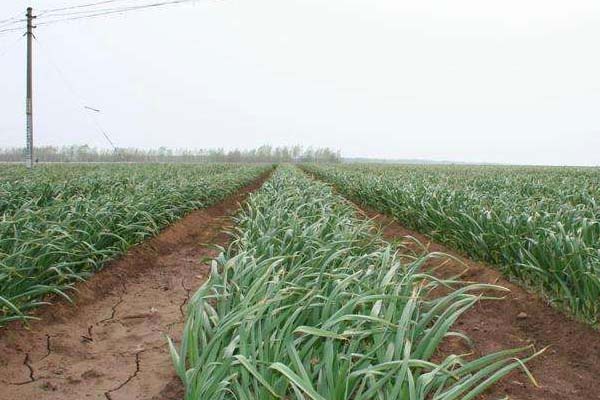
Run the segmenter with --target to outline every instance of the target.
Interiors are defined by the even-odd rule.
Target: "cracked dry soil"
[[[185,306],[190,296],[209,275],[209,265],[202,260],[217,254],[214,244],[225,245],[229,239],[224,232],[232,226],[231,217],[248,194],[262,184],[264,177],[218,205],[193,212],[158,235],[131,249],[122,257],[110,263],[88,281],[77,286],[74,305],[55,299],[55,305],[41,309],[37,316],[42,319],[27,326],[15,323],[0,330],[0,399],[13,400],[55,399],[66,400],[97,399],[110,400],[129,399],[182,399],[183,390],[171,364],[165,334],[178,341],[183,327]]]

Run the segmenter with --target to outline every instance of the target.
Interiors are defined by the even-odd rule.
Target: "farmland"
[[[422,269],[426,257],[401,260],[392,246],[382,241],[370,222],[357,218],[355,209],[328,186],[311,180],[296,169],[282,168],[251,198],[238,219],[238,229],[229,248],[214,261],[210,278],[195,294],[191,300],[180,350],[171,345],[177,371],[186,388],[186,399],[260,399],[291,398],[319,400],[368,399],[472,399],[509,372],[525,365],[514,356],[531,354],[531,348],[507,349],[470,361],[452,353],[436,364],[432,358],[443,338],[453,334],[450,328],[461,315],[481,299],[476,292],[485,289],[502,292],[503,288],[491,285],[462,285],[455,282],[430,279]],[[446,295],[432,296],[433,290],[442,285],[453,287]]]
[[[14,319],[26,319],[31,310],[44,302],[44,297],[50,294],[65,296],[74,283],[85,278],[131,246],[156,233],[191,210],[214,204],[250,182],[266,171],[268,167],[250,167],[226,164],[195,166],[147,165],[118,166],[60,165],[37,168],[31,173],[20,167],[2,167],[0,174],[0,212],[4,216],[0,222],[0,326]]]
[[[310,166],[305,169],[334,185],[344,194],[361,204],[393,217],[407,227],[429,235],[434,239],[477,259],[496,265],[508,276],[541,293],[554,304],[593,324],[598,322],[600,310],[600,205],[597,200],[600,187],[600,170],[583,168],[419,166],[354,166]]]
[[[114,400],[134,398],[359,400],[380,399],[495,399],[504,397],[552,400],[595,398],[594,384],[600,362],[597,331],[547,306],[547,299],[590,323],[596,323],[597,303],[598,212],[595,196],[599,179],[597,170],[548,168],[344,165],[303,164],[299,166],[226,164],[51,165],[28,171],[14,166],[0,169],[0,324],[0,381],[7,386],[0,399],[29,398],[76,400],[85,397]],[[430,236],[407,242],[402,225]],[[503,279],[499,272],[472,259],[487,261],[522,287]],[[371,208],[388,215],[371,217]]]

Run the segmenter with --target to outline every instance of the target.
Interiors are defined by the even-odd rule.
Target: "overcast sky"
[[[34,51],[35,77],[35,139],[38,144],[88,144],[99,147],[109,147],[92,120],[96,118],[119,147],[252,148],[263,144],[329,146],[348,156],[542,164],[600,165],[600,0],[452,0],[424,1],[378,0],[203,0],[192,3],[129,13],[125,15],[59,23],[37,28]],[[24,145],[25,41],[15,32],[0,35],[0,148]],[[0,21],[20,12],[30,3],[37,10],[94,2],[90,0],[0,0]],[[147,3],[155,0],[118,0],[101,8]],[[83,105],[102,110],[100,114],[84,109]]]

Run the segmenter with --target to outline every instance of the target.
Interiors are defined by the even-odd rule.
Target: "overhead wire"
[[[27,19],[22,17],[20,12],[15,14],[11,17],[1,20],[0,21],[0,34],[3,34],[11,32],[25,29],[25,26],[17,27],[13,27],[13,25],[23,23],[27,21]]]
[[[18,19],[8,22],[4,23],[0,23],[0,28],[5,28],[15,24],[22,23],[27,21],[26,18],[21,18],[23,19]]]
[[[56,71],[58,76],[75,100],[81,107],[81,109],[85,109],[92,110],[99,113],[99,110],[95,108],[89,107],[83,99],[73,87],[73,85],[67,80],[66,76],[54,60],[49,52],[40,42],[36,37],[35,39],[41,49],[43,47],[43,51],[40,53],[45,53],[46,58]],[[111,139],[107,132],[100,123],[95,116],[90,116],[91,113],[85,112],[86,118],[93,123],[95,127],[103,136],[115,151],[117,151],[117,147]]]
[[[26,22],[28,19],[20,17],[21,13],[18,13],[7,19],[0,20],[0,34],[4,34],[7,33],[21,30],[25,31],[25,26],[13,27],[13,25]]]
[[[21,31],[25,32],[25,26],[15,26],[13,25],[27,22],[26,18],[20,18],[21,13],[17,13],[11,17],[1,20],[0,21],[0,36],[3,36],[11,34],[11,32]]]
[[[4,29],[0,30],[0,33],[5,33],[17,31],[24,31],[25,27],[14,27],[16,28],[12,28]]]
[[[36,26],[47,25],[65,21],[92,18],[116,14],[122,14],[127,12],[186,3],[196,2],[198,0],[168,0],[156,1],[144,4],[134,4],[132,3],[144,0],[103,0],[96,2],[58,8],[44,9],[37,12],[36,18],[38,18]],[[10,25],[26,22],[27,18],[22,18],[18,13],[11,17],[0,20],[0,34],[21,30],[26,27],[13,27]],[[130,4],[125,4],[121,7],[101,7],[123,2],[129,2]],[[81,9],[88,8],[84,10]]]
[[[53,13],[44,17],[45,18],[49,18],[77,16],[90,14],[94,14],[99,12],[124,11],[134,10],[138,8],[146,8],[147,4],[145,5],[129,5],[120,7],[106,8],[97,9],[89,10],[84,10],[64,12]]]
[[[105,8],[92,8],[122,2],[130,2],[139,0],[102,0],[96,2],[57,8],[40,10],[35,17],[39,18],[35,26],[48,25],[56,23],[112,15],[123,14],[127,12],[172,5],[195,2],[198,0],[164,0],[151,3],[136,5],[129,5],[121,7]],[[8,27],[15,24],[28,21],[24,18],[19,18],[19,13],[11,17],[0,20],[0,30],[0,35],[7,34],[16,31],[24,31],[26,27]],[[65,76],[57,65],[47,53],[48,59],[55,69],[65,85],[82,106],[85,109],[96,111],[94,108],[87,106],[77,94],[67,80]],[[91,119],[98,130],[116,151],[116,147],[106,131],[100,124],[95,117],[90,117],[89,112],[85,115]],[[79,10],[84,8],[88,8],[88,10]],[[39,40],[34,37],[39,45]],[[7,50],[0,55],[6,54]],[[12,44],[6,47],[12,47]]]
[[[0,19],[0,24],[14,20],[18,19],[18,18],[21,14],[21,12],[18,12],[11,17],[1,20]]]
[[[59,22],[90,18],[91,18],[115,14],[120,14],[132,11],[136,11],[151,8],[194,2],[198,0],[169,0],[165,1],[161,1],[147,4],[106,9],[102,10],[92,10],[82,15],[78,12],[73,12],[70,16],[62,15],[66,17],[47,20],[42,20],[36,24],[37,26],[53,24]],[[46,18],[53,18],[50,16]]]
[[[75,9],[92,7],[105,4],[118,2],[125,1],[132,1],[130,0],[105,0],[97,2],[65,7],[49,9],[43,9],[39,11],[39,15],[58,11],[65,11]]]
[[[105,6],[109,4],[119,3],[124,2],[129,2],[131,3],[143,1],[149,1],[147,0],[105,0],[103,1],[74,6],[60,8],[40,10],[37,12],[38,16],[50,17],[54,17],[64,15],[80,14],[85,13],[90,13],[98,11],[102,11],[107,10],[98,6]],[[124,5],[125,6],[132,6],[130,5]]]

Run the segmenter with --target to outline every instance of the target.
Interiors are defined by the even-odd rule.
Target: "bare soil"
[[[151,239],[133,248],[122,257],[112,262],[86,282],[78,285],[74,305],[63,301],[41,309],[38,315],[41,319],[26,326],[16,323],[0,331],[0,399],[11,400],[57,399],[64,400],[99,399],[107,400],[132,399],[181,399],[183,395],[182,387],[174,372],[166,343],[166,335],[178,341],[183,327],[185,307],[190,296],[205,280],[209,272],[209,266],[205,260],[216,255],[217,251],[212,245],[226,245],[229,237],[223,232],[232,226],[231,217],[248,194],[260,186],[266,177],[264,177],[218,205],[193,212]]]
[[[473,339],[473,347],[469,347],[462,342],[450,340],[442,346],[440,357],[445,354],[473,352],[473,356],[479,356],[504,349],[519,347],[533,344],[537,350],[550,346],[543,354],[527,364],[540,387],[535,387],[523,373],[511,373],[480,397],[486,399],[498,399],[506,396],[514,400],[534,399],[539,400],[587,400],[600,399],[600,333],[589,326],[572,319],[549,306],[544,300],[507,280],[498,271],[487,265],[473,261],[442,245],[433,242],[427,237],[416,232],[406,229],[393,219],[366,209],[365,214],[381,225],[385,240],[398,240],[413,252],[419,252],[419,246],[410,237],[417,239],[425,247],[427,252],[442,252],[456,257],[459,261],[448,259],[432,259],[427,266],[434,275],[445,278],[462,274],[461,279],[469,281],[496,284],[511,290],[503,300],[483,300],[459,319],[455,330],[463,333]]]

